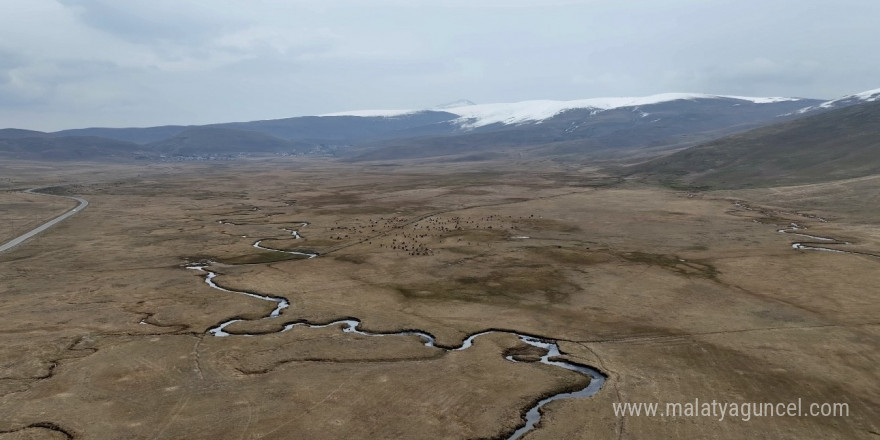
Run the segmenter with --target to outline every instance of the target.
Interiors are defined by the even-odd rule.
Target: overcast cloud
[[[829,98],[880,87],[880,2],[869,0],[709,0],[580,1],[496,0],[253,0],[243,1],[221,0],[3,0],[0,16],[0,126],[48,130],[93,126],[147,126],[163,124],[191,124],[277,118],[368,108],[425,108],[464,98],[480,103],[544,99],[574,99],[607,96],[639,96],[665,92],[696,92],[758,96],[793,96]]]

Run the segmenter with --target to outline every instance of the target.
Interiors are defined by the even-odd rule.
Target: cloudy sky
[[[793,96],[829,98],[880,87],[880,1],[868,0],[545,0],[0,0],[0,126],[47,130],[92,126],[147,126],[163,124],[191,124],[277,118],[359,109],[397,109],[426,108],[463,98],[481,103],[544,99],[572,99],[611,96],[640,96],[665,92],[696,92],[758,96]]]

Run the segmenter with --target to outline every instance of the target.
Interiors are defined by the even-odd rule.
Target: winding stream
[[[546,404],[558,400],[589,397],[595,395],[603,386],[607,376],[595,368],[558,358],[562,355],[557,342],[513,331],[499,330],[487,330],[474,333],[466,337],[458,347],[449,347],[436,344],[436,338],[428,332],[420,330],[411,330],[385,333],[360,330],[361,320],[354,318],[348,318],[321,324],[311,323],[303,319],[285,323],[279,333],[288,331],[295,327],[322,328],[341,326],[342,332],[372,337],[401,336],[418,336],[425,346],[441,349],[447,352],[466,350],[472,346],[476,338],[487,334],[500,333],[514,335],[526,344],[546,350],[545,354],[539,359],[540,363],[580,373],[590,378],[589,384],[580,390],[555,394],[540,400],[523,414],[523,424],[506,439],[515,440],[535,429],[541,417],[541,410]],[[289,300],[283,297],[257,294],[252,292],[228,289],[218,285],[213,280],[218,274],[208,269],[212,262],[187,265],[188,269],[197,270],[204,273],[204,281],[211,287],[220,291],[239,294],[276,303],[275,308],[265,317],[249,320],[242,318],[229,319],[207,330],[208,334],[218,337],[243,336],[257,336],[260,334],[240,333],[230,333],[225,330],[228,326],[238,322],[255,321],[280,318],[282,311],[290,306]],[[255,242],[253,246],[258,249],[304,256],[309,259],[318,257],[317,253],[289,251],[262,246],[262,239]],[[296,239],[302,238],[299,230],[285,229]],[[512,355],[504,358],[510,362],[519,363]],[[309,222],[302,222],[301,227],[307,226]]]
[[[777,232],[795,235],[804,237],[817,241],[803,242],[793,242],[791,247],[796,250],[810,250],[860,255],[875,257],[880,258],[880,255],[865,252],[841,250],[817,245],[850,245],[850,242],[845,241],[834,238],[806,234],[796,231],[801,231],[808,228],[791,221],[789,227],[782,229],[778,229]]]
[[[296,229],[282,228],[282,230],[289,232],[290,232],[294,239],[301,239],[303,238]],[[309,225],[309,222],[301,222],[300,225],[301,228]]]
[[[834,248],[824,247],[828,245],[851,245],[852,243],[834,238],[807,234],[800,232],[808,228],[795,222],[790,222],[788,227],[776,230],[778,232],[808,238],[815,241],[807,241],[793,242],[791,245],[792,249],[799,250],[809,250],[859,255],[880,258],[880,254],[864,252],[843,250]],[[769,217],[773,215],[771,211],[764,209],[756,209],[740,201],[735,201],[734,205],[742,209],[749,211],[758,212]],[[801,216],[816,220],[823,223],[827,223],[826,219],[814,215],[806,214],[797,214]],[[754,219],[755,222],[761,223],[758,219]]]

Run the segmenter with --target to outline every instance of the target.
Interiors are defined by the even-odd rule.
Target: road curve
[[[0,253],[5,252],[23,243],[33,237],[41,233],[81,211],[88,206],[89,202],[85,199],[73,196],[60,196],[36,192],[36,188],[23,191],[29,193],[55,197],[61,197],[78,201],[77,206],[66,212],[19,236],[0,245]]]

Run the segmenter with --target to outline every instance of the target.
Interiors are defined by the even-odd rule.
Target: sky
[[[362,109],[424,109],[465,98],[477,103],[510,102],[534,99],[566,100],[618,96],[642,96],[667,92],[689,92],[749,96],[792,96],[828,99],[880,87],[880,1],[869,0],[443,0],[0,0],[0,126],[48,131],[95,126],[111,127],[195,124],[281,118]]]

